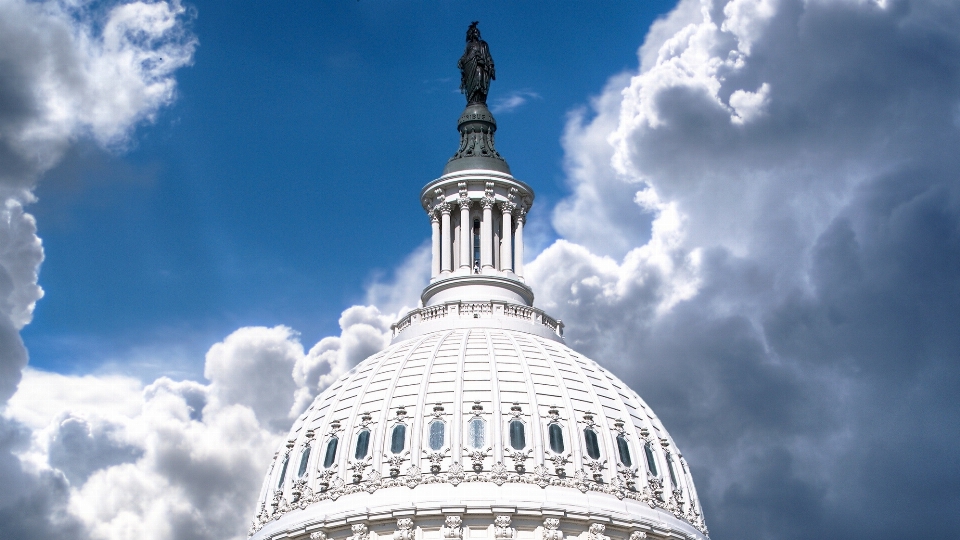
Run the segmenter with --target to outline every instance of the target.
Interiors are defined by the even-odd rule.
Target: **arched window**
[[[649,472],[655,476],[659,476],[658,470],[652,448],[648,441],[644,446],[644,451],[646,456]]]
[[[477,417],[470,420],[468,424],[469,427],[468,432],[468,439],[467,444],[472,448],[479,449],[485,446],[485,421],[481,418]]]
[[[671,484],[675,489],[680,489],[675,471],[674,466],[672,455],[669,451],[666,457],[667,457],[668,471],[670,476]]]
[[[297,475],[299,477],[303,477],[306,473],[311,450],[311,446],[305,446],[301,454],[300,462]]]
[[[392,430],[390,451],[394,454],[399,454],[405,449],[406,428],[405,424],[397,424]]]
[[[632,459],[630,453],[629,445],[624,434],[620,433],[616,438],[616,440],[620,462],[627,467],[632,467]]]
[[[338,437],[332,437],[328,442],[326,448],[323,464],[323,468],[328,468],[332,466],[335,460],[337,451],[338,443]]]
[[[548,428],[549,444],[551,450],[555,453],[559,454],[564,452],[564,447],[563,432],[561,426],[556,423],[551,423]]]
[[[588,456],[593,459],[600,459],[600,451],[599,444],[596,432],[589,427],[584,429],[584,439]]]
[[[435,420],[429,423],[429,445],[432,450],[439,450],[443,447],[445,438],[445,425],[443,421],[439,420]]]
[[[364,429],[359,432],[357,439],[355,451],[355,459],[360,460],[366,458],[368,451],[370,435],[370,430]]]
[[[525,427],[522,421],[516,419],[509,422],[509,438],[511,447],[517,450],[521,450],[526,447],[525,436]]]
[[[285,475],[287,470],[289,459],[289,453],[284,458],[283,463],[279,477],[277,485],[277,489],[282,489],[284,483]]]

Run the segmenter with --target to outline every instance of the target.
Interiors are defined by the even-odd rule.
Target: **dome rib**
[[[373,430],[372,444],[373,452],[372,461],[377,470],[382,469],[383,465],[383,457],[382,452],[377,450],[384,447],[387,432],[386,425],[389,414],[390,399],[385,397],[376,420],[380,427]],[[410,340],[411,346],[397,361],[399,365],[389,378],[391,383],[385,388],[388,390],[396,387],[396,382],[403,370],[403,366],[410,357],[430,335],[426,335],[416,339]],[[384,354],[384,360],[380,367],[386,366],[390,356],[389,354]]]
[[[550,369],[554,378],[554,383],[560,390],[564,404],[564,412],[570,413],[575,412],[575,408],[566,385],[564,384],[562,375],[554,362],[549,362],[550,355],[541,343],[531,339],[530,341],[534,347],[536,347],[543,356],[543,361]],[[571,455],[574,466],[579,470],[583,465],[583,458],[578,436],[577,421],[575,417],[569,417],[565,419],[567,429],[565,430],[569,440],[569,451]]]
[[[533,454],[536,466],[544,466],[545,449],[543,445],[542,416],[533,379],[530,373],[529,365],[523,352],[517,343],[515,337],[511,334],[507,333],[504,337],[508,338],[518,356],[519,362],[524,374],[530,405],[531,425],[534,437],[533,438],[534,444]]]
[[[425,363],[424,370],[424,376],[417,399],[417,405],[413,412],[412,431],[410,438],[410,454],[411,466],[416,465],[421,454],[421,445],[423,441],[423,432],[424,418],[427,413],[427,409],[425,400],[430,384],[430,376],[433,366],[437,359],[438,353],[446,341],[456,331],[450,330],[445,333],[432,349],[430,355]]]

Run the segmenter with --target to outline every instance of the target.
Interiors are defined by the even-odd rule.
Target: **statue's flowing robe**
[[[494,63],[489,51],[487,43],[482,40],[468,42],[464,53],[458,63],[462,75],[461,80],[461,91],[466,95],[468,103],[485,103],[489,88],[490,81],[495,79]]]

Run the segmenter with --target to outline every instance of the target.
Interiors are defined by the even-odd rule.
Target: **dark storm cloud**
[[[960,536],[960,430],[960,211],[960,6],[954,2],[769,2],[737,0],[712,6],[706,21],[687,5],[678,8],[688,19],[664,21],[661,42],[645,44],[643,71],[632,80],[617,111],[599,110],[594,125],[616,119],[612,168],[600,179],[573,179],[575,191],[616,198],[620,192],[603,187],[613,179],[630,180],[652,188],[637,199],[658,216],[680,215],[658,234],[655,220],[651,243],[633,251],[620,263],[598,257],[608,248],[578,239],[586,249],[561,242],[544,252],[530,270],[541,300],[567,323],[570,344],[618,371],[658,412],[691,463],[713,538],[954,538]]]

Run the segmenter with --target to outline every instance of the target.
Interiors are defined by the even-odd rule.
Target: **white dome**
[[[512,516],[508,527],[521,537],[545,538],[544,519],[559,519],[555,528],[565,536],[597,534],[626,539],[637,532],[656,537],[703,539],[706,531],[688,466],[657,417],[636,393],[598,364],[565,346],[558,337],[501,327],[495,315],[485,318],[457,317],[478,327],[445,329],[403,339],[361,363],[322,393],[294,425],[287,444],[278,452],[264,483],[253,528],[255,538],[305,537],[312,531],[328,535],[393,534],[398,517],[413,519],[409,533],[440,539],[446,516],[473,532],[467,538],[494,537],[496,516]],[[365,526],[352,531],[350,524]]]
[[[563,324],[533,306],[534,294],[523,278],[523,227],[535,196],[530,186],[515,179],[494,146],[496,122],[483,103],[471,102],[458,122],[461,144],[443,176],[425,185],[419,195],[432,227],[431,280],[421,295],[422,304],[393,325],[394,341],[387,349],[367,359],[326,389],[295,423],[284,446],[278,451],[265,478],[251,532],[254,540],[295,539],[377,540],[387,534],[395,540],[638,540],[642,538],[705,540],[707,532],[688,466],[659,420],[635,392],[600,366],[563,345]],[[468,34],[468,54],[471,36],[480,39],[474,22]]]

